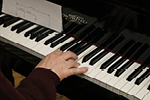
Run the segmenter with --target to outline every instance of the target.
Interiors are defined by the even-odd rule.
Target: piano
[[[25,52],[34,59],[36,63],[46,56],[47,54],[56,50],[62,50],[64,51],[69,50],[77,54],[79,59],[77,60],[81,65],[78,67],[85,67],[85,66],[89,68],[88,72],[84,73],[85,74],[71,76],[63,80],[57,88],[57,92],[65,95],[72,100],[83,100],[85,99],[90,100],[94,100],[98,99],[103,100],[149,100],[150,98],[150,57],[150,31],[149,24],[150,20],[149,11],[149,7],[146,1],[140,5],[140,0],[134,4],[134,3],[130,1],[116,0],[97,0],[82,2],[78,0],[67,1],[65,0],[62,2],[56,0],[49,0],[63,6],[62,10],[63,12],[62,16],[63,22],[63,32],[59,33],[51,29],[42,26],[30,21],[10,15],[6,14],[3,11],[0,16],[0,38],[1,44],[6,44],[12,47],[21,52]],[[138,16],[138,29],[134,29],[131,22],[120,32],[114,32],[109,29],[103,29],[107,21],[103,18],[110,13],[114,4],[123,6],[136,12]],[[33,69],[31,68],[26,75]],[[26,72],[24,69],[22,72]],[[15,53],[18,57],[17,53]],[[28,60],[29,62],[32,60]]]

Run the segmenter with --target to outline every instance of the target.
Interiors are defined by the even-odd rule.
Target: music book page
[[[61,6],[51,2],[44,0],[3,0],[3,5],[2,12],[7,13],[5,14],[10,14],[10,15],[22,18],[30,21],[41,25],[49,28],[54,30],[58,32],[62,32],[62,11]]]

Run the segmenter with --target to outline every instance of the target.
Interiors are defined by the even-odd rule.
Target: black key
[[[64,32],[68,34],[68,32],[74,28],[74,27],[78,25],[75,23],[71,23],[71,25],[69,25],[66,29],[65,27]]]
[[[60,50],[64,51],[75,43],[79,42],[81,40],[74,39],[76,40],[74,40],[69,43],[67,43],[60,48]]]
[[[85,31],[80,34],[79,33],[79,37],[76,33],[74,36],[77,37],[78,37],[83,40],[84,40],[86,36],[88,36],[96,27],[93,25],[92,25],[85,30]],[[78,36],[76,36],[76,35],[77,35]]]
[[[3,27],[6,27],[18,21],[19,20],[21,19],[19,18],[15,17],[10,20],[6,21],[5,20]]]
[[[22,26],[21,26],[17,29],[16,33],[20,33],[33,25],[34,25],[34,23],[30,23],[30,22],[26,24]]]
[[[100,69],[105,69],[118,58],[119,58],[119,55],[115,54],[117,55],[115,55],[109,59],[104,63],[101,65]]]
[[[146,66],[142,64],[141,66],[136,69],[135,70],[135,71],[128,76],[127,80],[130,81],[143,71],[144,68],[145,70]],[[150,62],[149,63],[150,55],[144,62],[144,64],[148,65]]]
[[[48,29],[43,27],[43,28],[38,31],[37,31],[33,33],[31,33],[30,39],[33,39],[37,37],[38,35],[43,33],[47,31]]]
[[[3,15],[5,16],[0,17],[0,22],[4,20],[4,19],[8,17],[8,15]]]
[[[103,49],[99,47],[95,49],[91,52],[85,56],[84,57],[82,61],[82,63],[86,62],[87,61],[91,58],[101,50]]]
[[[126,57],[130,57],[132,54],[133,56],[133,54],[142,44],[143,43],[139,42],[137,43],[129,50],[128,51],[125,55]]]
[[[95,31],[99,28],[92,30],[91,30],[88,32],[80,35],[79,38],[84,41],[88,42],[92,41],[94,37],[98,34],[100,33],[97,31]]]
[[[56,40],[62,36],[63,36],[63,33],[58,33],[60,34],[57,34],[51,38],[44,42],[46,43],[43,44],[48,45],[50,43],[51,43]]]
[[[38,35],[36,39],[34,40],[37,42],[38,42],[46,37],[50,34],[54,32],[51,30],[49,30],[47,31],[42,34]]]
[[[102,52],[96,56],[91,60],[89,64],[92,65],[93,65],[97,62],[103,57],[110,52],[106,50]]]
[[[114,62],[116,63],[111,66],[110,67],[107,71],[109,73],[111,73],[121,65],[121,64],[127,59],[123,57],[123,58],[120,59],[116,62]]]
[[[96,43],[97,40],[96,39],[99,35],[100,33],[98,32],[101,32],[101,29],[99,28],[95,29],[94,31],[87,35],[88,36],[84,38],[84,41],[87,41],[91,43],[95,41]],[[80,48],[86,44],[87,43],[80,42],[82,43],[78,43],[69,49],[71,51],[75,53],[78,52],[79,53],[80,51],[80,54],[82,50],[82,52],[86,49],[85,48],[89,47],[87,46],[86,46],[81,50],[82,49],[78,49]]]
[[[114,39],[118,37],[118,34],[114,34],[110,36],[105,42],[101,44],[102,47],[106,47],[106,45],[107,45],[113,41]]]
[[[106,68],[112,63],[120,56],[116,54],[117,55],[115,55],[108,60],[104,63],[101,65],[100,69],[105,69]],[[131,46],[136,42],[133,40],[131,40],[123,46],[118,52],[118,53],[122,54]]]
[[[11,31],[13,31],[17,29],[27,23],[28,23],[28,21],[24,21],[15,25],[11,28]]]
[[[145,70],[146,66],[144,65],[142,65],[136,69],[135,70],[135,71],[128,76],[127,80],[130,81],[143,71],[144,68]]]
[[[107,72],[110,73],[112,73],[114,70],[115,69],[119,67],[126,59],[127,58],[123,58],[121,59],[114,64],[109,68]],[[132,57],[137,57],[134,59],[138,59],[141,54],[142,56],[143,51],[145,50],[149,47],[150,46],[146,44],[142,46],[140,50],[138,50],[138,53]],[[130,51],[131,50],[127,51],[130,52]],[[135,45],[137,46],[139,45]],[[137,47],[137,48],[138,48],[139,47]],[[136,49],[135,48],[135,50],[136,50]],[[138,54],[138,55],[137,56],[137,54]],[[144,50],[143,50],[143,49],[144,49]]]
[[[75,53],[77,55],[81,54],[83,52],[93,44],[87,44],[83,46],[83,47],[73,53]]]
[[[119,54],[123,54],[127,49],[135,43],[135,41],[133,40],[131,40],[125,44],[118,52]]]
[[[115,76],[119,77],[119,76],[127,70],[134,62],[135,61],[130,60],[120,68],[118,69],[117,70],[115,74]]]
[[[136,79],[135,84],[139,85],[139,84],[143,82],[145,78],[146,79],[150,74],[150,69],[146,69],[148,70],[140,76],[140,77]]]
[[[149,45],[148,44],[144,44],[137,52],[133,57],[134,60],[137,60],[144,52],[145,51],[149,48]]]
[[[120,43],[126,38],[123,36],[121,36],[118,38],[112,43],[111,44],[108,48],[110,50],[111,50]]]
[[[27,37],[31,34],[42,28],[42,26],[38,26],[28,31],[23,35],[26,37]]]
[[[0,17],[0,25],[4,24],[4,22],[11,19],[12,17],[8,15],[7,15]]]
[[[61,43],[70,38],[71,37],[67,35],[63,37],[57,41],[56,41],[52,43],[51,43],[50,47],[52,47],[52,48],[56,46],[60,43]]]
[[[63,16],[62,20],[63,18],[63,25],[67,23],[68,22]]]
[[[89,42],[90,43],[98,42],[97,41],[102,38],[104,34],[102,33],[101,28],[98,28],[94,30],[94,31],[87,35],[87,37],[82,40]]]
[[[101,39],[107,32],[106,30],[102,31],[98,30],[99,35],[98,33],[96,37],[95,35],[95,39],[94,37],[91,43],[95,43],[95,44],[99,45],[98,41],[99,43],[99,39],[100,41]]]
[[[84,42],[80,41],[82,42],[76,44],[67,50],[74,52],[77,50],[81,49],[79,48],[85,45],[85,42]]]
[[[74,34],[84,27],[85,25],[86,24],[82,25],[77,25],[75,28],[68,32],[68,34]]]
[[[150,84],[147,89],[150,90]]]

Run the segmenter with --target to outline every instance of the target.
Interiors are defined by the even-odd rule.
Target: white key
[[[55,35],[56,34],[49,34],[49,36],[45,37],[45,38],[38,42],[34,41],[35,43],[32,48],[32,50],[37,51],[43,47],[45,45],[46,46],[48,46],[44,44],[46,40],[47,40]]]
[[[56,50],[59,50],[60,47],[65,44],[75,39],[72,37],[71,37],[65,41],[64,42],[59,44],[56,46],[52,48],[49,46],[49,49],[47,46],[46,49],[41,50],[40,48],[40,52],[38,49],[37,51],[42,54],[44,54],[42,55],[50,53]]]
[[[117,70],[118,69],[124,65],[125,63],[129,61],[128,59],[122,63],[117,69],[114,70],[116,71],[112,71],[114,72],[110,74],[106,74],[108,75],[106,76],[100,80],[101,86],[103,86],[105,89],[107,85],[106,83],[111,79],[116,76],[115,75],[115,74]],[[106,73],[108,72],[106,71],[105,71]]]
[[[78,54],[78,58],[80,58],[87,54],[87,52],[88,52],[95,48],[95,45],[93,45],[88,48],[83,52],[79,55]]]
[[[120,80],[126,76],[131,74],[134,70],[134,69],[139,67],[140,65],[141,64],[134,63],[130,66],[131,70],[130,69],[125,71],[125,72],[118,77],[115,77],[111,79],[107,82],[107,87],[105,87],[109,90],[113,91],[113,88],[116,83]]]
[[[98,47],[95,46],[92,50],[88,51],[85,55],[79,58],[79,56],[77,61],[81,64],[82,64],[82,61],[84,57],[85,56]],[[90,58],[87,62],[85,62],[83,63],[88,63],[89,65],[90,59],[91,59],[95,57],[97,55],[94,55],[94,56]]]
[[[96,74],[98,75],[94,77],[94,81],[97,83],[98,81],[99,83],[100,84],[99,80],[100,82],[101,78],[105,77],[108,73],[107,73],[103,71],[101,72],[98,74]],[[109,64],[111,65],[107,67],[107,69],[113,64],[120,59],[122,58],[120,57],[116,60],[111,64]]]
[[[135,96],[136,99],[140,99],[141,100],[143,97],[144,99],[144,96],[150,91],[147,89],[150,84],[150,81],[145,84],[147,85],[144,85],[144,86]],[[150,80],[150,76],[147,78],[145,79],[148,80],[146,79]]]
[[[52,51],[53,49],[50,47],[51,43],[47,45],[43,46],[45,47],[40,46],[42,47],[36,50],[36,51],[41,53],[47,50],[48,50],[49,47]],[[56,32],[54,32],[54,33],[50,35],[53,37],[57,34],[60,34]],[[58,39],[54,41],[56,41],[60,39],[60,38],[64,37],[64,35],[62,36]],[[42,44],[37,44],[40,45],[44,45]]]
[[[0,27],[0,30],[7,30],[11,31],[12,26],[13,26],[19,23],[23,22],[23,20],[19,20],[14,23],[6,27],[3,27],[3,23]]]
[[[110,52],[107,54],[97,62],[100,64],[96,67],[95,66],[93,71],[95,72],[90,73],[88,76],[92,78],[93,78],[97,75],[94,75],[99,73],[94,73],[98,70],[101,70],[100,67],[103,63],[114,55],[114,54]]]
[[[134,98],[132,96],[137,94],[135,93],[137,93],[145,86],[147,82],[149,82],[150,79],[146,79],[148,80],[145,80],[141,83],[143,84],[138,85],[134,85],[130,91],[128,93],[127,98],[132,99]],[[146,69],[147,69],[147,68],[146,67]]]
[[[43,45],[43,42],[41,41],[41,42],[36,42],[35,39],[31,40],[30,38],[29,40],[24,43],[23,45],[29,48],[31,48],[31,50],[38,51],[33,48],[38,45],[41,45],[41,42],[42,42],[42,45]],[[49,35],[49,37],[53,36],[57,32],[54,32],[54,33]],[[40,48],[43,48],[40,46]],[[44,47],[44,46],[43,47]]]
[[[127,88],[131,89],[135,84],[135,82],[136,78],[137,78],[142,75],[145,71],[143,71],[143,72],[138,75],[138,76],[131,80],[133,81],[130,82],[126,80],[128,76],[128,75],[123,78],[117,82],[118,83],[114,85],[114,87],[113,91],[118,94],[120,94],[119,92],[122,91],[121,88],[125,87],[125,90]],[[124,96],[126,97],[126,94],[128,93],[122,92],[121,94]]]
[[[90,67],[91,66],[92,70],[93,69],[96,67],[98,67],[96,66],[100,64],[98,62],[92,66],[91,65],[89,65],[89,64],[91,60],[92,59],[97,55],[105,50],[103,49],[99,52],[86,62]],[[82,57],[78,57],[80,60],[77,62],[82,63],[83,57],[82,55]],[[94,48],[96,49],[97,47],[93,45],[93,49],[91,49],[91,51],[95,49]],[[90,52],[87,52],[87,54],[86,52],[84,56],[88,54]]]
[[[36,25],[34,25],[32,26],[18,34],[19,35],[15,38],[14,39],[15,43],[18,43],[22,45],[27,41],[30,39],[24,36],[24,34],[28,31],[38,26]],[[16,34],[17,34],[17,33],[16,32]]]
[[[15,31],[11,31],[11,27],[23,21],[24,20],[20,20],[11,25],[7,27],[2,29],[1,36],[4,37],[4,38],[9,40],[13,42],[12,36],[17,33],[13,32]]]
[[[82,64],[83,56],[82,57],[78,59],[78,61],[81,65],[80,64],[79,68],[82,67],[88,67],[89,68],[88,72],[84,73],[84,75],[82,75],[82,78],[84,78],[88,79],[90,77],[86,76],[92,71],[93,71],[94,68],[97,67],[98,64],[94,64],[94,66],[92,66],[89,64],[91,60],[92,59],[96,56],[103,51],[105,50],[103,48],[102,50],[97,53],[97,54],[92,57],[87,61],[83,63]],[[96,46],[84,55],[85,56],[97,48]]]
[[[101,65],[108,59],[114,55],[114,54],[110,52],[107,54],[97,62],[100,64],[96,67],[93,67],[95,68],[91,71],[93,72],[91,72],[86,76],[90,77],[92,82],[94,82],[95,76],[102,71],[100,68]]]
[[[150,92],[146,95],[145,95],[143,99],[141,100],[150,100]]]
[[[141,76],[146,70],[142,71],[136,78],[132,79],[132,81],[130,81],[130,82],[125,79],[126,84],[120,89],[120,94],[124,96],[125,97],[127,97],[128,90],[129,91],[135,86],[135,82],[137,78]]]

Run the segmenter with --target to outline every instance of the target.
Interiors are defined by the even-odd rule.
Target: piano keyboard
[[[0,40],[11,44],[36,56],[42,59],[49,53],[59,49],[64,51],[68,50],[72,51],[78,55],[78,61],[81,65],[78,67],[85,67],[85,66],[89,68],[88,72],[78,76],[86,79],[92,82],[113,92],[123,96],[131,100],[149,100],[150,96],[150,68],[145,66],[150,64],[150,56],[149,54],[150,50],[149,45],[150,45],[149,41],[149,37],[142,34],[136,33],[126,29],[119,34],[112,34],[111,32],[101,29],[104,24],[99,22],[95,24],[90,26],[80,34],[76,32],[87,25],[78,25],[74,23],[68,22],[64,22],[65,27],[64,32],[67,34],[61,33],[55,32],[55,31],[25,20],[18,18],[5,14],[0,14]],[[120,53],[119,54],[109,51],[110,50]],[[142,62],[143,64],[138,63],[133,60]],[[127,57],[134,59],[135,60],[127,59]],[[83,41],[79,40],[79,38],[83,40]],[[73,38],[70,35],[74,36]],[[125,56],[118,55],[120,54]]]

